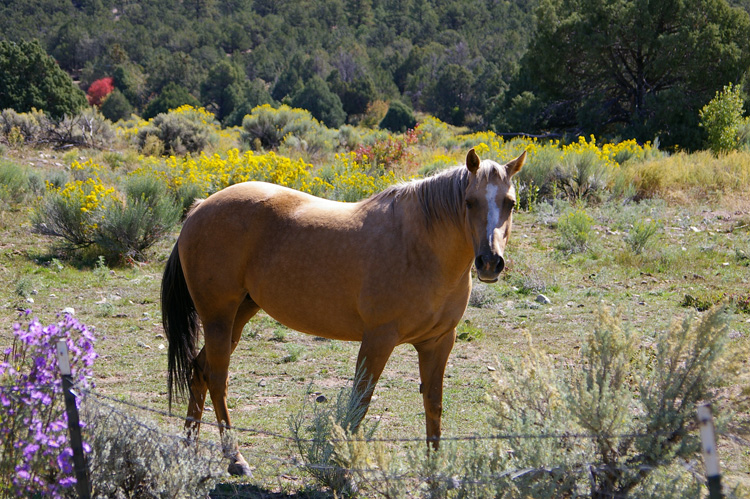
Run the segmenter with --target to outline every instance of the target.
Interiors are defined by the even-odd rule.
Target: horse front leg
[[[418,353],[420,375],[422,383],[420,390],[423,396],[426,422],[426,440],[436,451],[439,447],[439,442],[441,435],[442,400],[443,394],[443,379],[448,358],[455,341],[455,329],[441,336],[416,345],[415,346]]]
[[[350,402],[351,409],[357,408],[356,417],[350,423],[350,430],[356,431],[368,410],[375,387],[393,350],[397,343],[397,334],[394,332],[390,334],[380,332],[372,334],[365,334],[359,351],[353,389]]]

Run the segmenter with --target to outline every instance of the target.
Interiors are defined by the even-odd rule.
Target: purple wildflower
[[[94,347],[95,338],[90,330],[70,315],[59,317],[56,323],[45,326],[36,318],[30,319],[32,310],[26,310],[20,317],[29,321],[25,327],[19,323],[13,325],[14,344],[3,351],[4,356],[0,358],[0,404],[4,408],[3,424],[0,428],[0,489],[19,496],[40,495],[62,498],[62,491],[76,483],[73,477],[72,452],[67,443],[67,418],[61,401],[62,387],[55,351],[57,341],[64,340],[68,346],[74,381],[84,388],[92,386],[92,365],[97,356]],[[90,445],[84,444],[85,453],[91,451]]]

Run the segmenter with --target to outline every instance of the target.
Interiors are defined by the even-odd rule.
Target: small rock
[[[163,350],[165,347],[166,346],[162,343],[161,342],[158,346],[158,347],[159,350]]]
[[[267,383],[265,379],[262,379],[258,384],[258,386],[263,387],[264,387],[268,384]]]
[[[31,303],[32,305],[34,303],[34,299],[32,297],[28,297],[26,300],[27,303]]]
[[[318,403],[323,403],[328,401],[327,397],[325,395],[321,394],[322,395],[317,396],[315,400]]]
[[[152,347],[142,341],[138,340],[140,341],[137,341],[137,345],[140,347],[148,349],[152,349],[150,348]]]
[[[542,294],[540,294],[536,296],[535,301],[542,304],[551,304],[551,300],[549,298]]]
[[[493,372],[491,371],[496,371],[496,368],[492,366],[489,366],[488,364],[487,369],[488,371]]]
[[[62,312],[63,315],[67,314],[73,316],[75,315],[75,311],[74,308],[70,307],[67,307],[63,309]]]
[[[701,230],[694,226],[690,226],[690,230],[694,232],[695,233],[700,233],[701,231]]]

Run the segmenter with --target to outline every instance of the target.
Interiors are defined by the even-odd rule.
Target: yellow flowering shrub
[[[48,191],[42,202],[34,211],[32,215],[32,225],[37,232],[64,240],[67,247],[78,248],[86,247],[92,244],[99,224],[102,219],[101,208],[110,202],[119,200],[118,193],[114,187],[104,184],[97,175],[83,180],[73,180],[58,189],[48,182]]]
[[[163,161],[145,160],[141,167],[129,175],[152,175],[161,178],[172,192],[178,192],[186,186],[195,186],[197,195],[207,196],[230,185],[251,180],[269,182],[327,198],[348,201],[355,201],[371,195],[396,182],[395,173],[382,171],[365,172],[356,161],[356,153],[338,154],[330,166],[315,170],[312,165],[301,160],[294,160],[273,152],[261,153],[250,151],[242,153],[237,149],[231,149],[224,155],[217,154],[209,155],[202,153],[196,157],[188,155],[183,157],[170,156]]]
[[[522,206],[538,199],[553,197],[562,194],[571,198],[598,197],[605,189],[622,188],[621,175],[621,166],[630,161],[643,161],[659,154],[649,143],[642,145],[633,140],[616,143],[599,144],[593,135],[589,137],[580,136],[577,141],[567,144],[563,143],[559,140],[541,140],[534,138],[517,137],[506,141],[492,132],[481,132],[459,136],[466,148],[474,147],[480,158],[492,159],[502,163],[511,159],[526,151],[527,155],[526,163],[516,179]]]

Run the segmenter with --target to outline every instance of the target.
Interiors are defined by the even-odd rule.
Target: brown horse
[[[375,385],[393,349],[399,344],[410,343],[417,349],[426,419],[427,439],[436,449],[439,443],[444,369],[455,339],[455,329],[467,307],[471,286],[471,267],[474,262],[479,280],[495,282],[504,266],[503,252],[510,234],[515,195],[511,179],[524,164],[525,152],[505,165],[480,160],[472,148],[467,155],[466,164],[425,179],[392,187],[359,203],[332,202],[276,185],[257,182],[239,183],[216,193],[195,207],[186,220],[165,269],[162,286],[163,325],[169,341],[169,399],[189,391],[187,433],[197,435],[208,389],[220,427],[230,427],[227,393],[230,356],[238,344],[244,325],[261,309],[289,328],[326,338],[361,342],[357,363],[358,392],[367,408]],[[249,467],[237,448],[232,450],[231,474],[249,474]],[[204,328],[204,346],[198,353],[199,322]]]

